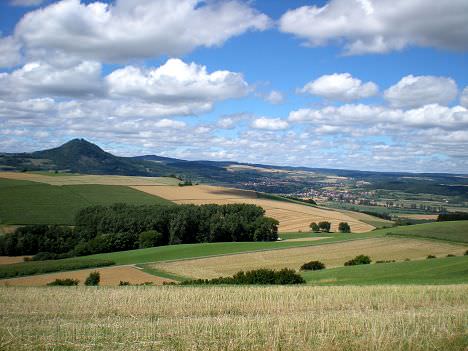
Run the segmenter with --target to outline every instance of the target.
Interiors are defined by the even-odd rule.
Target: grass
[[[5,350],[129,350],[270,350],[383,350],[464,350],[468,345],[466,323],[468,316],[468,285],[427,286],[315,287],[311,286],[289,287],[268,286],[264,287],[176,287],[118,287],[112,288],[90,287],[0,288],[0,349]]]
[[[415,225],[390,228],[380,230],[374,232],[383,233],[386,235],[405,236],[409,237],[433,239],[456,242],[468,243],[468,221],[452,221],[448,222],[438,222]]]
[[[123,202],[133,204],[170,204],[171,202],[158,197],[147,194],[125,186],[103,185],[77,185],[55,186],[41,183],[19,180],[13,180],[0,178],[0,223],[7,224],[56,224],[73,225],[75,214],[82,208],[93,205],[110,205],[117,202]]]
[[[226,255],[253,251],[283,249],[287,248],[317,245],[334,242],[338,242],[368,238],[382,235],[372,232],[360,234],[327,234],[330,238],[317,241],[306,241],[302,242],[298,241],[292,242],[285,241],[281,242],[230,242],[212,243],[190,244],[171,245],[142,249],[109,253],[86,256],[77,259],[86,259],[90,258],[107,259],[114,261],[118,264],[139,264],[151,262],[169,261],[205,257]]]
[[[115,263],[109,260],[89,259],[84,260],[72,258],[71,259],[67,259],[47,261],[36,261],[26,262],[4,265],[0,265],[0,279],[17,277],[29,275],[42,274],[53,272],[76,270],[80,269],[113,265]]]
[[[375,264],[335,268],[303,273],[303,276],[308,283],[316,285],[369,285],[392,284],[451,284],[468,283],[468,256],[440,258],[428,260]]]

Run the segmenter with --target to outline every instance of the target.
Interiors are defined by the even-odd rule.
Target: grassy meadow
[[[75,287],[19,288],[0,288],[0,349],[7,350],[129,350],[130,344],[132,350],[380,350],[464,350],[468,345],[466,326],[468,319],[468,285],[439,286],[301,287],[138,287],[96,288]]]
[[[390,263],[384,263],[334,268],[317,271],[313,271],[302,273],[303,276],[309,284],[320,285],[359,285],[402,284],[468,284],[468,256],[459,256],[457,257],[450,257]]]
[[[468,221],[450,221],[448,222],[438,222],[407,226],[403,226],[379,230],[379,233],[384,233],[387,235],[404,236],[418,238],[423,238],[440,240],[457,242],[468,243]]]
[[[73,225],[75,214],[82,208],[93,205],[109,205],[119,202],[131,204],[171,204],[170,201],[138,191],[126,186],[85,184],[87,185],[70,185],[56,186],[35,182],[0,178],[0,223],[5,224],[56,224]]]

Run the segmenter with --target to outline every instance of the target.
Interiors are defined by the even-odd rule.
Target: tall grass
[[[82,287],[62,288],[0,288],[0,349],[7,350],[96,350],[348,350],[440,350],[465,349],[468,345],[466,327],[468,320],[468,285],[448,286],[302,287],[145,287],[91,288]]]

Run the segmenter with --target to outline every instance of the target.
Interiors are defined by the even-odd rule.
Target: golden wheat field
[[[149,281],[155,285],[161,285],[172,280],[163,278],[146,273],[135,267],[129,266],[119,266],[117,267],[110,267],[91,269],[86,269],[74,271],[67,271],[63,272],[37,275],[14,278],[0,280],[0,285],[7,286],[37,286],[46,285],[56,279],[66,279],[64,278],[78,279],[82,285],[91,272],[98,271],[100,274],[100,285],[107,286],[114,286],[119,285],[120,281],[126,281],[132,284],[141,284]]]
[[[298,270],[302,264],[314,260],[319,260],[329,267],[343,266],[344,262],[349,260],[360,254],[368,255],[374,260],[385,260],[424,259],[430,254],[438,256],[444,256],[448,254],[463,255],[468,246],[440,242],[401,238],[373,238],[367,239],[296,248],[237,254],[206,258],[156,263],[152,265],[154,268],[179,275],[194,278],[212,278],[232,275],[239,271],[263,268],[280,269],[286,267]]]
[[[32,257],[30,256],[0,256],[0,265],[3,265],[17,263],[24,262],[24,258],[27,257]]]
[[[110,185],[119,185],[123,186],[142,185],[152,186],[165,185],[177,185],[179,181],[173,178],[159,177],[118,176],[116,175],[57,175],[51,174],[51,175],[35,173],[0,172],[0,178],[19,180],[24,180],[44,183],[57,186],[64,185],[78,185],[87,184]]]
[[[258,205],[265,209],[267,216],[275,218],[280,222],[279,228],[279,232],[309,231],[310,222],[331,221],[333,231],[337,231],[339,222],[349,222],[353,232],[366,232],[375,228],[347,214],[332,210],[308,206],[294,203],[258,198],[255,192],[204,185],[184,187],[162,186],[156,187],[152,186],[131,186],[135,189],[170,200],[176,203],[182,204],[196,204],[196,205],[213,203],[219,204],[245,203]]]
[[[468,313],[468,285],[446,286],[303,287],[176,287],[134,287],[98,288],[92,287],[0,288],[0,350],[114,350],[287,350],[379,350],[384,351],[407,350],[464,350],[468,345],[467,333]]]

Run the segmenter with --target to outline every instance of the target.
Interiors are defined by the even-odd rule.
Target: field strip
[[[331,243],[319,245],[304,246],[280,250],[274,250],[226,255],[220,257],[202,258],[154,263],[149,266],[169,273],[196,278],[211,278],[230,275],[242,270],[262,268],[280,269],[286,267],[298,270],[303,263],[313,260],[319,260],[325,263],[327,267],[343,266],[344,262],[360,254],[370,255],[373,260],[385,260],[424,259],[428,255],[444,256],[448,254],[463,255],[466,249],[465,245],[437,242],[405,238],[384,238],[363,239],[350,242]]]
[[[0,256],[0,265],[4,265],[18,263],[24,262],[24,258],[27,257],[32,257],[30,256]]]
[[[135,186],[170,186],[177,185],[179,181],[177,179],[162,177],[149,177],[129,176],[107,175],[47,175],[34,173],[12,172],[0,172],[0,178],[31,181],[36,182],[59,186],[64,185],[80,185],[85,184],[108,185]]]
[[[174,187],[162,186],[158,187],[138,186],[132,186],[134,189],[164,198],[179,204],[193,204],[197,205],[208,204],[220,204],[218,205],[240,203],[253,204],[264,208],[267,216],[277,219],[280,223],[279,228],[279,232],[310,231],[309,226],[311,222],[330,221],[332,225],[332,231],[337,231],[340,222],[348,222],[353,232],[368,232],[376,227],[363,222],[347,214],[330,209],[319,208],[298,203],[284,202],[270,199],[258,198],[256,193],[249,191],[205,185],[196,185],[198,186],[178,187]]]
[[[82,285],[86,278],[91,272],[98,271],[101,276],[101,280],[100,285],[107,286],[114,286],[118,285],[120,281],[127,281],[133,284],[139,284],[147,282],[151,282],[156,285],[162,285],[163,283],[173,281],[170,279],[156,276],[145,272],[140,268],[130,265],[123,265],[121,266],[116,266],[96,268],[78,270],[52,273],[36,275],[5,279],[0,280],[0,285],[7,286],[37,286],[44,285],[56,279],[63,279],[67,278],[78,279]]]

